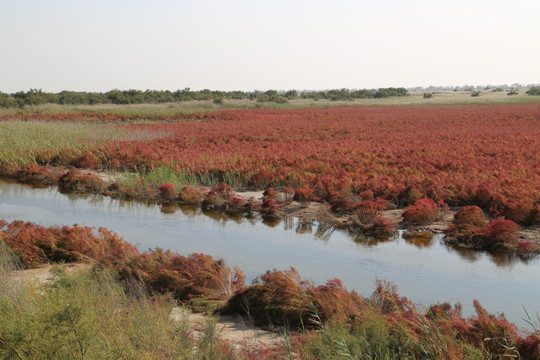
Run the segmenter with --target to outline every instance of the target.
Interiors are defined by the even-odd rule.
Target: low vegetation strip
[[[459,306],[453,307],[446,303],[434,305],[426,310],[419,309],[407,299],[399,296],[396,286],[380,280],[369,299],[347,290],[338,279],[329,280],[325,285],[317,286],[303,279],[293,268],[284,271],[272,270],[263,274],[250,285],[245,285],[240,270],[230,270],[224,262],[201,254],[194,254],[186,257],[158,249],[141,254],[120,238],[104,229],[95,234],[88,228],[77,227],[47,228],[24,222],[3,223],[0,232],[0,242],[9,246],[23,264],[33,265],[43,262],[85,260],[100,265],[95,268],[113,272],[124,285],[119,289],[98,276],[74,281],[64,278],[43,295],[2,291],[0,303],[3,319],[0,323],[0,350],[6,356],[16,357],[26,351],[37,351],[31,339],[46,324],[51,324],[39,338],[43,347],[52,339],[66,341],[69,346],[51,348],[61,355],[68,351],[74,355],[90,351],[130,351],[137,341],[142,341],[141,348],[149,354],[184,350],[193,353],[194,349],[185,334],[157,315],[163,308],[154,308],[165,300],[160,294],[168,294],[176,300],[201,308],[213,309],[219,312],[248,315],[255,323],[275,328],[285,328],[292,333],[284,348],[258,350],[256,354],[235,353],[228,347],[205,347],[206,351],[217,351],[215,355],[202,358],[252,358],[269,359],[289,357],[305,359],[333,359],[337,353],[359,358],[410,359],[498,359],[503,358],[540,359],[540,332],[534,329],[528,332],[520,331],[502,316],[491,315],[475,301],[476,314],[468,318],[462,318]],[[158,338],[147,337],[134,330],[152,320],[160,330],[152,333]],[[118,333],[125,326],[110,328],[109,319],[120,322],[133,331],[128,334]],[[105,344],[101,331],[110,332],[110,342]],[[121,338],[128,342],[121,346],[115,340]],[[10,286],[2,276],[0,285]],[[24,310],[29,300],[33,305]]]

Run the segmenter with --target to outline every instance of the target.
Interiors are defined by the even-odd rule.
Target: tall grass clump
[[[0,357],[7,359],[120,359],[208,358],[208,354],[217,359],[231,358],[233,354],[231,349],[215,338],[210,346],[208,340],[200,344],[190,333],[188,322],[175,322],[169,317],[174,303],[165,297],[130,296],[109,271],[92,271],[74,275],[62,274],[50,285],[41,285],[29,283],[21,284],[22,291],[15,295],[3,292],[0,295]],[[211,332],[208,336],[215,337]]]

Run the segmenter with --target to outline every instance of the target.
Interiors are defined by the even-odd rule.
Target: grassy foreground
[[[267,271],[250,285],[245,285],[239,269],[230,270],[224,262],[202,254],[184,256],[157,249],[142,254],[114,234],[102,229],[96,234],[91,228],[73,227],[44,227],[18,221],[11,223],[1,222],[0,234],[0,356],[9,359],[85,358],[92,359],[156,359],[169,358],[192,359],[526,359],[540,359],[540,331],[521,332],[501,315],[491,315],[475,301],[476,315],[466,318],[461,317],[459,306],[452,307],[447,303],[433,305],[427,310],[418,309],[407,299],[399,296],[396,287],[384,281],[378,282],[374,293],[366,298],[346,290],[339,279],[329,280],[325,285],[317,286],[301,278],[294,269]],[[194,339],[186,325],[172,322],[169,315],[173,301],[208,311],[248,315],[254,323],[290,332],[283,346],[256,350],[236,349],[218,340],[210,326],[198,340]],[[59,262],[85,261],[95,264],[92,272],[73,276],[61,274],[57,281],[43,287],[18,283],[10,276],[17,263],[29,267]]]

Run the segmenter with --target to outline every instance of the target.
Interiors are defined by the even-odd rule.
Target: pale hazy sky
[[[540,0],[404,0],[338,0],[330,1],[306,0],[274,1],[156,0],[0,0],[0,91],[12,92],[34,88],[57,92],[63,90],[106,91],[112,89],[197,89],[236,90],[359,88],[372,88],[393,86],[474,85],[525,83],[540,83]]]

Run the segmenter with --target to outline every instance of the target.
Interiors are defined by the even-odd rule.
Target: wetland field
[[[493,91],[474,98],[464,91],[345,101],[299,99],[272,105],[250,100],[191,101],[183,103],[116,105],[65,105],[49,104],[0,109],[0,247],[3,276],[1,297],[0,354],[6,358],[32,358],[37,342],[53,338],[66,345],[51,349],[50,356],[135,357],[138,342],[155,342],[160,347],[140,347],[148,357],[273,359],[288,358],[316,359],[361,356],[367,359],[540,359],[540,256],[540,98],[523,93],[512,96]],[[210,324],[197,338],[187,323],[172,323],[167,314],[178,305],[213,316],[231,315],[257,326],[284,334],[282,343],[248,348],[220,340]],[[38,268],[51,263],[90,263],[93,269],[82,275],[57,274],[57,280],[36,292],[36,284],[14,286],[8,279],[15,268]],[[119,333],[111,322],[101,321],[98,312],[116,316],[130,333]],[[114,298],[121,305],[116,311],[108,301],[100,308],[91,296]],[[147,321],[163,325],[151,329],[155,337],[135,331]],[[106,353],[123,341],[124,354]],[[36,326],[41,321],[57,324],[49,328]],[[80,309],[90,306],[97,307],[92,314]],[[100,328],[111,335],[108,343]],[[41,305],[32,307],[23,297]],[[63,303],[58,294],[72,298]]]

